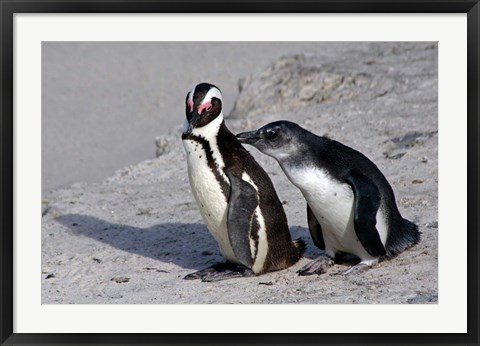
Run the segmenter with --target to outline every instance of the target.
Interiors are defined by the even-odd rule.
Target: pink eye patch
[[[203,110],[211,111],[210,110],[212,109],[212,105],[211,102],[207,102],[203,104],[198,108],[198,114],[202,114]]]
[[[189,106],[189,111],[192,112],[193,112],[193,102],[190,98],[187,102],[188,108]]]

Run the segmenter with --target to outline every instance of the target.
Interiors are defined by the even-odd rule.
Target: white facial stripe
[[[205,96],[201,103],[202,104],[207,103],[205,102],[210,102],[213,97],[215,97],[221,100],[222,100],[222,96],[220,90],[214,87],[212,87]]]
[[[193,98],[196,87],[196,84],[191,90],[189,93],[188,97],[189,101],[191,101],[193,104]]]

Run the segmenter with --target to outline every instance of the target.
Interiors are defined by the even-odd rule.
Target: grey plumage
[[[289,179],[301,190],[307,201],[307,215],[309,228],[315,244],[326,252],[332,258],[341,253],[351,253],[359,257],[363,263],[369,266],[374,264],[382,257],[392,257],[419,242],[420,234],[416,225],[402,217],[397,207],[393,190],[385,177],[374,163],[361,153],[336,141],[316,135],[289,121],[279,121],[268,124],[256,131],[242,133],[237,135],[240,142],[250,144],[264,153],[273,157],[277,160]],[[312,274],[311,270],[307,270],[307,274]]]

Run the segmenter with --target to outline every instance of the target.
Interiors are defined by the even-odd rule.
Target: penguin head
[[[287,121],[278,121],[267,124],[255,131],[244,132],[236,135],[238,141],[245,144],[249,144],[253,146],[263,153],[272,157],[278,160],[289,157],[296,152],[298,148],[298,144],[295,139],[298,138],[298,132],[301,128],[295,123]]]
[[[222,108],[222,97],[220,89],[214,85],[207,83],[200,83],[192,88],[186,95],[186,120],[184,128],[184,133],[190,133],[197,132],[196,129],[203,131],[201,129],[206,127],[213,122],[217,123],[221,123],[223,119]]]

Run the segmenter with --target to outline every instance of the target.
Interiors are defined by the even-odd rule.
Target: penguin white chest
[[[226,198],[221,188],[221,184],[217,179],[224,179],[227,184],[229,184],[228,178],[224,177],[220,167],[218,163],[223,164],[223,162],[216,162],[213,166],[208,163],[206,153],[202,146],[199,142],[192,140],[182,140],[187,157],[189,180],[193,193],[203,219],[209,230],[217,242],[224,257],[231,261],[235,262],[235,257],[228,237],[227,222],[228,206]],[[219,172],[216,176],[212,170],[212,168]]]
[[[337,252],[345,252],[354,254],[363,259],[370,257],[359,241],[356,235],[353,222],[354,214],[354,195],[350,186],[335,179],[331,176],[325,170],[313,168],[303,168],[299,169],[293,168],[293,169],[284,170],[288,177],[301,191],[321,226],[327,253],[332,256]]]

